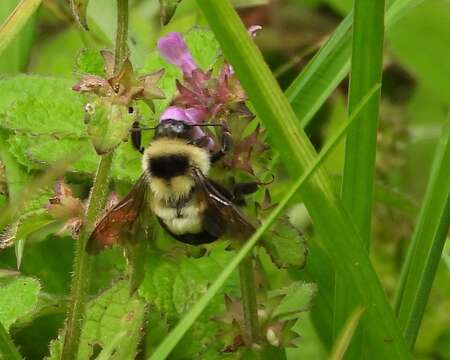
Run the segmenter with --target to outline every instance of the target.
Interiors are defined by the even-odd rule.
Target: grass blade
[[[357,328],[364,310],[363,308],[357,308],[351,315],[345,324],[343,328],[342,332],[339,337],[329,358],[329,360],[341,360],[344,356],[355,332]]]
[[[449,229],[450,223],[450,124],[448,121],[441,137],[436,152],[428,185],[406,260],[403,266],[398,290],[396,295],[395,306],[401,328],[403,329],[406,342],[410,349],[413,349],[433,282]]]
[[[371,318],[373,327],[366,337],[373,345],[379,347],[387,358],[403,358],[409,356],[393,313],[380,282],[372,266],[364,245],[349,215],[334,192],[331,182],[323,170],[319,169],[302,190],[301,194],[323,244],[337,272],[348,278],[351,285],[348,291],[361,301],[361,305],[367,307],[366,316]],[[262,58],[261,54],[249,37],[242,23],[228,1],[210,0],[197,0],[225,54],[233,66],[256,112],[268,131],[269,139],[280,154],[280,158],[293,178],[297,178],[300,171],[306,169],[314,161],[315,153],[312,145],[298,125],[298,121],[288,101],[281,91],[276,81]],[[390,341],[383,341],[388,337]]]
[[[23,359],[8,333],[2,323],[0,321],[0,358],[2,359],[15,360],[19,360]]]
[[[358,115],[359,119],[348,131],[347,136],[342,187],[342,197],[343,203],[351,215],[353,220],[359,231],[365,246],[369,248],[371,232],[371,225],[374,191],[374,183],[375,163],[380,96],[379,91]],[[348,112],[351,113],[364,95],[376,84],[381,82],[383,54],[384,28],[384,0],[354,0],[354,19],[351,68],[348,107]],[[348,317],[357,306],[353,297],[347,290],[344,282],[348,279],[336,276],[336,285],[334,324],[334,333],[339,334]],[[361,359],[363,349],[362,345],[364,326],[361,326],[355,333],[346,357],[350,358]]]
[[[264,222],[244,245],[233,259],[224,269],[202,297],[197,302],[177,325],[173,331],[169,334],[148,360],[158,360],[165,359],[212,299],[218,292],[228,278],[237,267],[242,260],[249,254],[253,247],[257,242],[272,225],[281,214],[293,197],[311,176],[319,167],[339,142],[356,116],[379,87],[377,86],[364,98],[359,107],[355,110],[355,114],[349,117],[347,121],[343,123],[330,140],[329,140],[315,160],[292,186],[276,207]]]
[[[306,126],[326,100],[338,85],[346,76],[350,69],[352,14],[349,14],[341,23],[330,37],[326,43],[288,88],[286,94],[299,120],[302,127]],[[396,0],[386,13],[386,30],[389,30],[395,23],[399,19],[407,13],[412,8],[420,4],[423,0]]]
[[[1,26],[0,29],[0,55],[9,44],[20,31],[40,5],[43,0],[22,0],[16,7],[14,10]]]

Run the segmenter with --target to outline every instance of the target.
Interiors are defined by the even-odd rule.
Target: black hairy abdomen
[[[184,175],[187,171],[189,166],[189,161],[187,157],[183,155],[177,154],[172,155],[166,155],[151,159],[149,166],[151,174],[156,177],[168,180],[176,176]]]

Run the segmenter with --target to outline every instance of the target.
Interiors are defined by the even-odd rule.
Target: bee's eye
[[[95,106],[93,104],[89,103],[86,104],[84,109],[87,114],[92,115],[95,113]]]

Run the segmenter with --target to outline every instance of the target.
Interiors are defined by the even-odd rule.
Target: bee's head
[[[166,119],[158,124],[156,128],[154,137],[155,139],[163,137],[173,138],[177,138],[189,140],[192,138],[192,126],[187,124],[183,121],[171,119]]]

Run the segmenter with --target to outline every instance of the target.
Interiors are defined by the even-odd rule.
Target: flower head
[[[80,81],[71,88],[75,91],[94,94],[106,99],[112,103],[125,105],[129,105],[134,100],[144,100],[149,106],[153,108],[153,99],[164,99],[164,94],[157,85],[164,73],[164,69],[138,77],[135,75],[133,67],[129,59],[125,60],[120,70],[116,75],[114,72],[114,55],[110,52],[105,50],[100,52],[104,58],[106,78],[103,78],[97,75],[88,74],[82,77]]]
[[[189,75],[198,68],[198,67],[189,51],[185,42],[181,34],[176,32],[173,32],[159,39],[157,46],[162,56],[170,63],[176,66],[181,68],[184,74]]]

